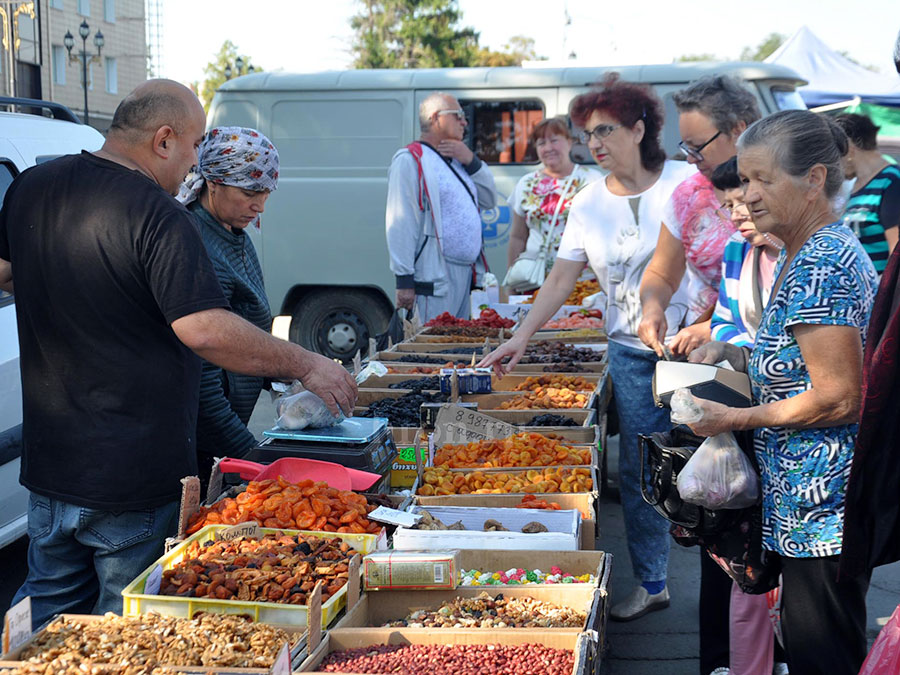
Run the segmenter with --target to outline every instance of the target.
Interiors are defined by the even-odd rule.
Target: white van
[[[82,124],[68,108],[56,103],[0,97],[0,108],[29,110],[38,114],[25,114],[13,112],[0,112],[0,204],[13,179],[27,168],[66,154],[99,149],[105,139],[96,129]],[[0,290],[0,549],[26,533],[28,493],[19,483],[20,463],[22,444],[22,397],[17,330],[14,295]],[[50,117],[42,116],[45,111]]]
[[[729,73],[744,78],[757,96],[764,115],[780,109],[805,107],[795,87],[805,83],[793,70],[764,63],[682,63],[666,65],[611,68],[473,68],[418,70],[357,70],[308,74],[258,73],[227,81],[216,93],[208,117],[208,126],[235,125],[254,127],[268,136],[281,154],[280,186],[267,203],[260,231],[251,233],[260,257],[273,314],[292,315],[290,339],[321,353],[346,360],[367,346],[369,337],[383,331],[393,310],[394,287],[385,240],[384,223],[388,169],[393,152],[419,137],[418,106],[429,93],[439,90],[455,95],[468,115],[468,145],[491,166],[500,198],[498,208],[483,213],[483,229],[488,261],[497,277],[503,279],[511,219],[506,201],[519,178],[539,164],[527,141],[528,129],[545,117],[567,115],[573,99],[610,71],[619,72],[624,80],[650,83],[665,103],[664,147],[672,157],[677,153],[677,116],[671,95],[701,75]],[[575,147],[575,160],[592,163],[585,147]]]

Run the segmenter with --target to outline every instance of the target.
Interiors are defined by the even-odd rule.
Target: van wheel
[[[289,339],[305,348],[345,362],[350,361],[360,348],[365,356],[369,339],[386,330],[390,317],[390,311],[381,300],[363,291],[348,290],[344,291],[331,290],[315,292],[304,297],[293,311]]]

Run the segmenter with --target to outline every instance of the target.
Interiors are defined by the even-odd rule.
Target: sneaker
[[[624,622],[636,619],[652,611],[660,610],[669,606],[669,593],[667,588],[656,594],[651,595],[643,586],[637,586],[628,598],[612,607],[609,614],[612,620]]]
[[[773,675],[789,675],[789,669],[787,664],[782,662],[775,662],[773,670]]]

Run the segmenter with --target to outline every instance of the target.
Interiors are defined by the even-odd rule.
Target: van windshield
[[[772,89],[772,95],[775,101],[778,110],[806,110],[807,107],[800,94],[794,89]]]

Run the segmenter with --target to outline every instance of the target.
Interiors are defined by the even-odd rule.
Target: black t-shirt
[[[177,337],[169,324],[193,312],[228,306],[189,212],[145,175],[87,153],[63,157],[27,170],[10,185],[0,215],[0,258],[11,261],[14,278],[24,402],[21,483],[33,492],[77,505],[114,511],[153,507],[179,499],[181,478],[196,472],[195,442],[200,361]]]

